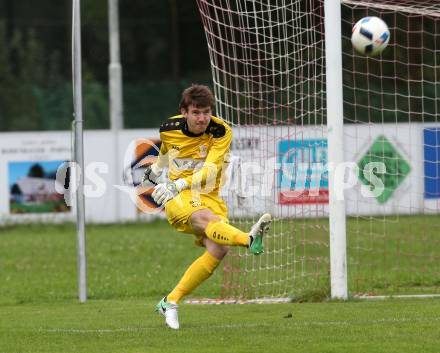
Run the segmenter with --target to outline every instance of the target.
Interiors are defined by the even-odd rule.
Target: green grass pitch
[[[88,273],[88,303],[82,304],[77,303],[76,236],[74,225],[25,225],[0,228],[0,353],[43,352],[104,353],[119,352],[370,352],[439,352],[440,299],[425,299],[304,303],[232,305],[180,305],[181,330],[176,332],[166,328],[162,318],[154,312],[154,305],[177,281],[185,269],[202,250],[193,246],[191,236],[176,233],[166,222],[155,222],[151,224],[92,226],[87,227]],[[198,289],[196,296],[215,297],[219,292],[221,276],[220,271]]]

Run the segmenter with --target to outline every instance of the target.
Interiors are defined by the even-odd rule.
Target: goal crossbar
[[[403,12],[412,14],[416,14],[425,16],[440,17],[440,5],[434,6],[423,6],[423,4],[418,4],[415,2],[410,6],[406,5],[388,4],[378,3],[369,1],[349,0],[341,0],[341,4],[352,5],[358,7],[363,7],[374,8],[380,10],[387,10],[399,12]]]

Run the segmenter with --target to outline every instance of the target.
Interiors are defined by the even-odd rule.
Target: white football
[[[390,37],[390,32],[386,23],[378,17],[365,17],[358,21],[353,27],[351,41],[353,46],[359,53],[372,56],[376,55],[383,51],[387,47]]]

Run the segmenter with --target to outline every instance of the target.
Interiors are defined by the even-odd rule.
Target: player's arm
[[[150,183],[154,185],[157,185],[160,178],[164,169],[164,168],[168,166],[168,155],[165,141],[162,141],[160,150],[158,156],[156,160],[153,164],[147,166],[144,173],[142,180],[143,185]]]
[[[162,173],[164,168],[169,166],[169,161],[173,159],[173,156],[168,155],[173,152],[168,147],[170,146],[167,142],[167,135],[161,131],[160,138],[162,142],[160,151],[156,162],[147,168],[144,175],[144,180],[152,183],[155,185],[154,190],[151,196],[152,196],[155,202],[161,205],[172,199],[176,196],[183,190],[187,188],[187,184],[182,178],[172,182],[159,183],[159,179]]]

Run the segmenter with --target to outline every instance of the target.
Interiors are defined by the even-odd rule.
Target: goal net
[[[375,198],[361,198],[355,189],[348,193],[347,214],[350,218],[347,227],[349,286],[350,292],[366,295],[391,294],[431,294],[440,292],[440,269],[438,265],[440,256],[440,129],[438,112],[440,107],[440,5],[438,1],[403,0],[381,1],[344,1],[342,7],[343,55],[345,139],[346,159],[355,161],[361,168],[367,161],[377,161],[385,164],[386,172],[379,176],[384,186],[383,192]],[[389,25],[391,37],[390,45],[378,58],[368,58],[357,54],[352,50],[349,40],[352,24],[364,16],[376,16],[381,18]],[[360,185],[367,184],[366,180],[360,176]]]
[[[234,301],[328,296],[330,285],[328,164],[325,71],[324,0],[197,0],[208,44],[217,104],[217,114],[232,124],[234,134],[228,184],[222,195],[228,201],[230,221],[243,229],[249,229],[261,213],[270,212],[274,217],[273,227],[266,241],[266,252],[260,257],[250,256],[245,249],[233,248],[225,261],[220,299]],[[431,1],[342,1],[344,125],[344,160],[355,164],[360,171],[346,191],[348,285],[350,294],[395,294],[436,293],[439,289],[439,244],[440,224],[438,220],[440,193],[440,126],[437,122],[438,59],[440,6]],[[381,57],[369,58],[360,56],[352,50],[350,39],[352,25],[365,16],[380,16],[390,27],[392,41]],[[374,174],[384,185],[381,195],[375,196],[363,172],[368,162],[381,162],[385,170],[375,170]]]

